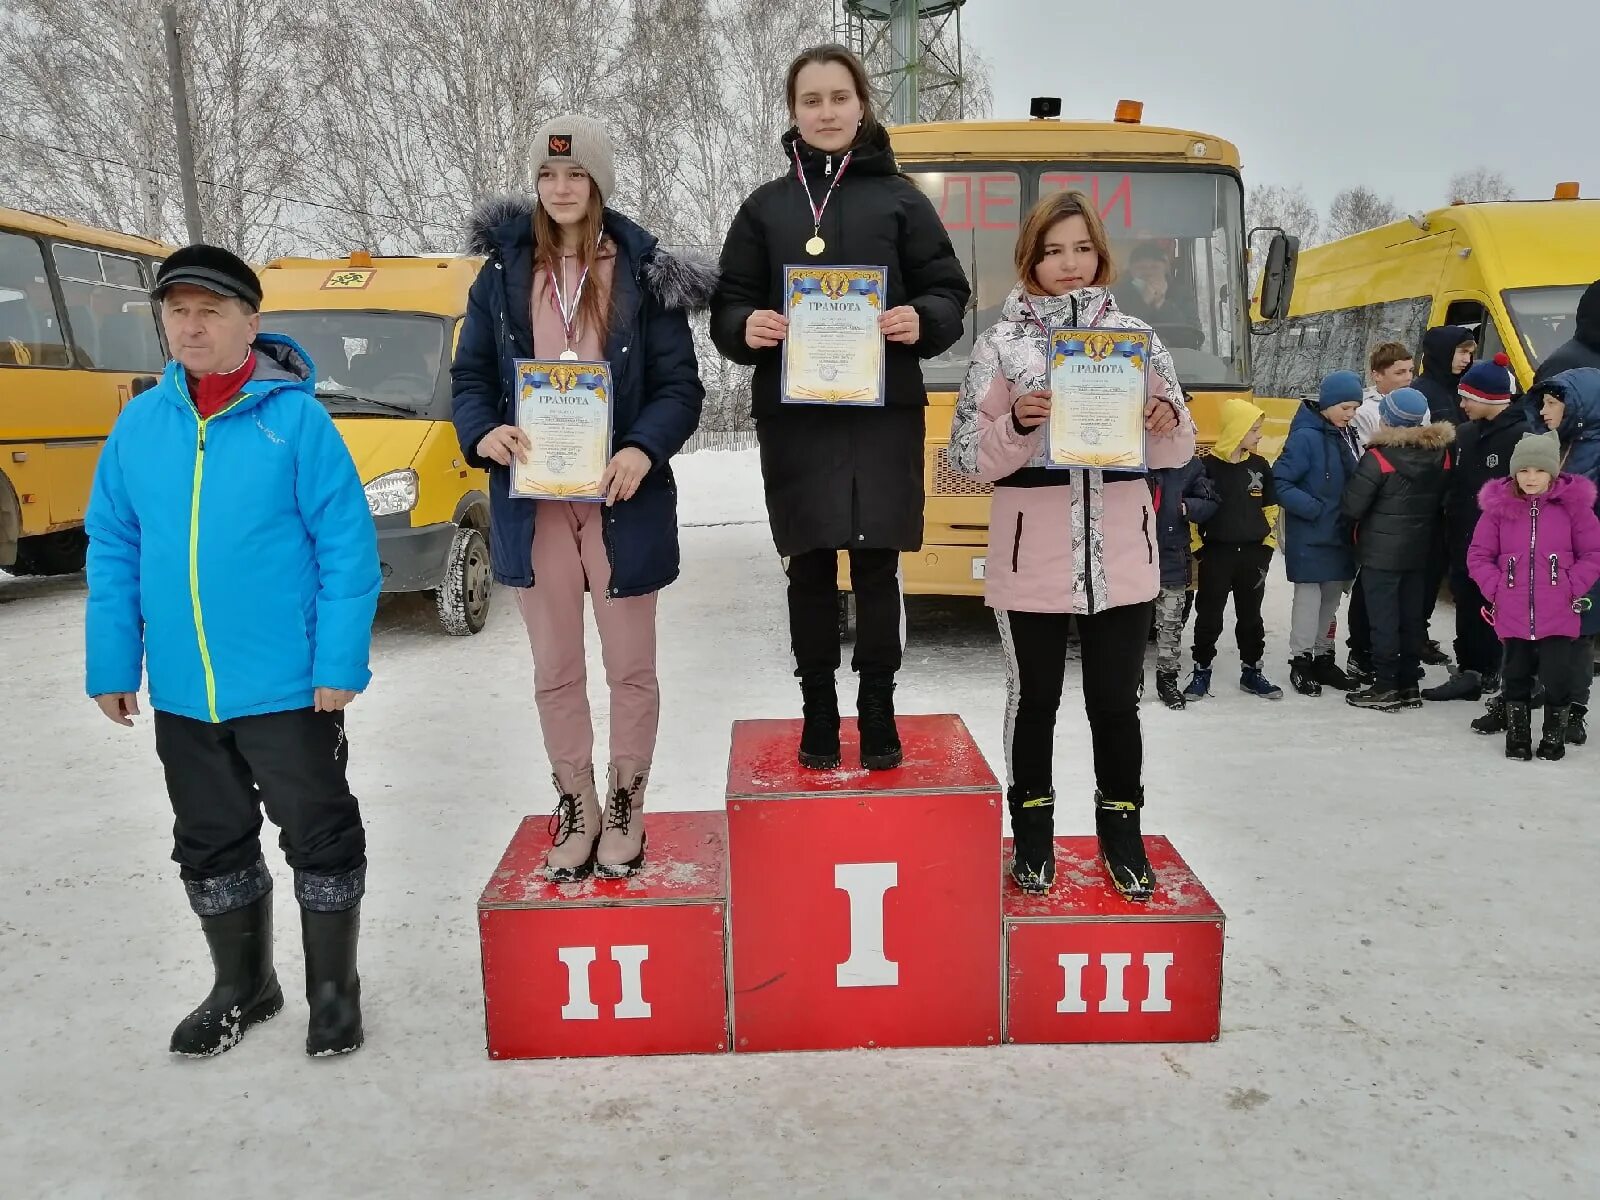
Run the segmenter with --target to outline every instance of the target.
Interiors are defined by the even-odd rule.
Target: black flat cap
[[[243,260],[226,249],[203,243],[196,243],[179,249],[166,259],[159,269],[155,285],[149,294],[158,301],[169,288],[182,284],[199,287],[220,295],[236,298],[259,310],[263,296],[261,283],[255,271]]]

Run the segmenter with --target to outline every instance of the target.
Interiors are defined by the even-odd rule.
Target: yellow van
[[[317,369],[316,391],[343,436],[360,473],[377,530],[385,592],[434,592],[440,624],[449,635],[475,635],[487,621],[492,585],[487,537],[490,517],[487,473],[465,464],[451,420],[450,367],[466,307],[468,290],[483,260],[459,256],[377,257],[358,251],[343,260],[288,258],[272,261],[260,272],[264,291],[262,330],[289,335],[307,351]]]
[[[1417,348],[1427,327],[1450,324],[1473,328],[1482,358],[1505,351],[1521,388],[1530,387],[1538,364],[1572,335],[1577,303],[1585,288],[1600,276],[1600,200],[1580,200],[1576,184],[1564,184],[1552,200],[1453,205],[1302,252],[1287,320],[1257,323],[1257,387],[1265,396],[1298,401],[1315,394],[1324,375],[1342,368],[1365,374],[1371,348],[1386,340]]]
[[[83,569],[87,542],[82,526],[100,450],[124,405],[159,380],[167,356],[147,290],[171,246],[23,211],[0,208],[0,569],[16,575],[68,574]]]

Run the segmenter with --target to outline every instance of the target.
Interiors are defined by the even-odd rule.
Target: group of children
[[[1585,628],[1600,576],[1600,531],[1595,482],[1571,466],[1561,438],[1573,428],[1561,384],[1541,383],[1530,397],[1516,396],[1505,356],[1473,363],[1476,346],[1469,329],[1441,327],[1424,338],[1425,374],[1413,388],[1413,356],[1401,345],[1387,342],[1371,353],[1369,387],[1353,371],[1335,371],[1297,412],[1280,456],[1271,464],[1258,452],[1265,414],[1242,398],[1226,401],[1213,454],[1150,476],[1162,561],[1162,592],[1157,604],[1157,691],[1168,708],[1180,709],[1212,693],[1212,667],[1229,597],[1233,599],[1243,692],[1276,701],[1284,692],[1264,674],[1263,600],[1275,548],[1281,548],[1293,593],[1290,627],[1290,686],[1302,696],[1338,689],[1354,707],[1394,713],[1433,700],[1491,698],[1488,711],[1472,723],[1482,733],[1505,733],[1507,757],[1532,759],[1531,707],[1542,694],[1545,712],[1538,757],[1562,759],[1567,745],[1584,743],[1592,651]],[[1447,575],[1455,605],[1457,669],[1444,684],[1422,691],[1423,664],[1447,661],[1426,635],[1434,601]],[[1341,599],[1352,590],[1348,669],[1337,665],[1335,636]],[[1191,601],[1195,616],[1192,675],[1180,692],[1180,644]],[[1448,383],[1457,399],[1454,413],[1435,395]]]

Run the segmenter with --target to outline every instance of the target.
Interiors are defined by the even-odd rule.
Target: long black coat
[[[810,257],[804,249],[814,230],[806,194],[793,170],[755,190],[743,203],[728,233],[721,256],[721,277],[712,305],[710,332],[719,351],[732,361],[753,367],[752,411],[757,420],[767,503],[775,544],[782,555],[848,547],[914,550],[922,544],[924,410],[927,400],[919,361],[946,351],[962,335],[971,287],[933,204],[899,170],[886,134],[880,127],[858,147],[825,212],[820,233],[828,246],[821,256]],[[889,342],[886,349],[884,409],[785,406],[781,402],[781,347],[756,350],[745,344],[745,323],[754,310],[783,311],[783,268],[795,264],[869,265],[887,267],[887,307],[913,306],[920,317],[920,340],[914,345]],[[792,130],[783,139],[787,159],[797,147],[815,202],[822,203],[840,159],[812,149]]]
[[[1342,505],[1344,515],[1356,528],[1356,556],[1359,567],[1393,571],[1424,570],[1437,537],[1447,491],[1455,429],[1448,422],[1438,422],[1417,427],[1380,427],[1345,489]]]

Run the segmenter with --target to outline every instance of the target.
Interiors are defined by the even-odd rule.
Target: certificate
[[[1145,422],[1148,365],[1152,336],[1148,330],[1055,327],[1050,330],[1050,369],[1051,411],[1049,420],[1047,466],[1052,468],[1107,469],[1141,472],[1146,469]]]
[[[609,458],[612,420],[612,382],[609,366],[604,362],[516,360],[516,421],[532,443],[526,461],[512,460],[510,493],[514,498],[601,501],[600,482]]]
[[[785,266],[785,314],[789,323],[782,356],[782,402],[788,404],[883,406],[884,400],[885,340],[879,325],[887,290],[887,269],[878,266]]]

